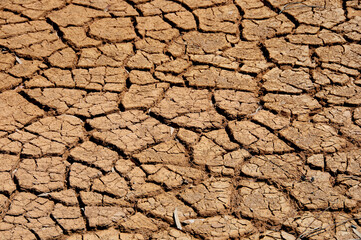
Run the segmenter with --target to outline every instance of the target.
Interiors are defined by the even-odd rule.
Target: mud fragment
[[[256,94],[245,92],[230,90],[219,90],[214,93],[215,106],[222,110],[228,117],[235,118],[245,116],[254,113],[259,106],[259,101]]]
[[[227,5],[223,6],[210,8],[206,9],[199,9],[192,11],[199,20],[199,28],[204,31],[215,32],[221,32],[235,34],[239,31],[236,23],[240,17],[240,15],[236,6],[231,4],[232,5]]]
[[[303,150],[305,150],[317,153],[322,151],[327,152],[335,152],[346,146],[347,141],[337,135],[337,130],[327,124],[319,123],[314,124],[306,122],[293,121],[292,125],[280,131],[281,135]]]
[[[210,92],[207,90],[193,90],[188,88],[172,87],[166,93],[164,99],[157,104],[151,111],[154,112],[176,124],[185,127],[190,127],[203,129],[210,128],[219,128],[223,125],[224,117],[217,113],[212,105]]]
[[[256,152],[275,153],[279,153],[288,152],[294,149],[289,146],[275,135],[265,128],[254,123],[249,121],[231,121],[229,125],[230,130],[236,141],[245,146]]]
[[[293,207],[290,201],[284,194],[274,187],[262,182],[255,182],[244,180],[239,183],[240,187],[238,191],[237,202],[237,211],[240,211],[245,216],[267,221],[272,221],[277,223],[281,223],[285,220],[290,217],[294,214],[296,209]]]
[[[243,219],[239,219],[229,215],[225,215],[223,216],[219,216],[211,217],[204,219],[194,219],[194,221],[186,227],[186,230],[197,234],[202,236],[207,239],[222,239],[238,238],[247,235],[257,230],[250,221]]]
[[[202,183],[188,188],[180,192],[180,197],[186,202],[192,205],[197,211],[201,216],[211,216],[217,214],[225,213],[230,207],[231,201],[231,192],[233,187],[231,181],[226,178],[211,178]]]
[[[97,130],[92,134],[95,138],[116,146],[123,151],[130,152],[141,149],[150,144],[158,143],[169,139],[171,135],[169,127],[161,123],[157,120],[148,116],[139,110],[134,110],[130,111],[109,114],[105,116],[88,120],[88,123]]]

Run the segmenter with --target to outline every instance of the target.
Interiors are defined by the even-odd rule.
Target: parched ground
[[[182,239],[312,240],[335,239],[340,240],[361,239],[361,2],[357,0],[233,0],[0,0],[0,240],[65,239],[69,240],[112,239]]]

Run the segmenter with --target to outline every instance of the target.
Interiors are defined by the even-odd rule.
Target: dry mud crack
[[[361,2],[356,0],[105,0],[1,0],[0,8],[0,240],[57,239],[61,240],[116,239],[184,239],[311,240],[348,240],[361,238]]]

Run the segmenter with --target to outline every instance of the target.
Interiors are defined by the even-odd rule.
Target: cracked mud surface
[[[218,239],[285,240],[357,239],[361,237],[361,80],[361,2],[357,0],[307,0],[300,2],[280,0],[1,0],[0,6],[0,167],[0,240],[54,239],[69,240],[102,239]]]

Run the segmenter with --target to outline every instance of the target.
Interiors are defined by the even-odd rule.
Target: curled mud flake
[[[167,83],[155,83],[157,84],[143,85],[137,85],[133,84],[125,94],[121,102],[122,102],[123,105],[125,109],[141,108],[145,109],[150,107],[154,105],[158,100],[160,100],[167,88],[169,88],[169,84]]]
[[[227,152],[223,148],[219,146],[211,140],[206,137],[202,136],[199,142],[192,146],[193,152],[193,161],[195,164],[203,166],[213,159],[215,159],[219,156],[223,155]]]
[[[94,180],[95,179],[102,175],[101,171],[98,170],[94,168],[88,167],[84,165],[77,163],[73,163],[70,168],[69,178],[69,182],[70,186],[74,188],[81,189],[89,190]]]
[[[275,135],[265,128],[258,125],[249,121],[234,121],[229,123],[230,130],[236,141],[245,146],[257,152],[274,153],[280,153],[292,151],[293,149]]]
[[[199,135],[196,133],[192,131],[182,128],[181,127],[178,131],[177,136],[179,139],[187,145],[190,146],[194,145],[199,139]]]
[[[179,31],[175,29],[173,29],[171,25],[166,22],[159,16],[153,16],[151,17],[137,17],[136,19],[137,25],[137,29],[142,36],[145,36],[158,40],[168,41],[174,38],[179,35]]]
[[[137,5],[137,8],[142,12],[144,16],[157,15],[173,12],[185,11],[185,9],[179,4],[175,2],[167,0],[154,0],[149,2],[142,4]]]
[[[75,87],[75,84],[70,71],[66,70],[62,70],[58,68],[51,68],[44,71],[44,74],[48,81],[57,87]]]
[[[325,162],[324,155],[322,154],[314,154],[316,155],[311,155],[311,156],[307,158],[307,164],[309,164],[309,165],[314,167],[323,169],[325,166]]]
[[[118,197],[123,197],[126,195],[129,190],[128,184],[124,178],[115,173],[112,172],[98,179],[95,179],[92,186],[92,190],[96,190],[95,191],[108,193],[114,195]]]
[[[328,69],[342,73],[344,73],[351,76],[355,77],[359,76],[360,72],[354,69],[349,68],[339,64],[333,63],[327,63],[323,62],[321,65],[322,68]],[[357,80],[354,82],[357,83]]]
[[[237,7],[232,4],[228,5],[203,9],[198,9],[193,11],[196,16],[199,20],[199,28],[204,31],[217,32],[221,32],[235,34],[239,31],[237,22],[240,17]]]
[[[264,81],[263,86],[267,91],[274,92],[295,93],[299,94],[305,91],[308,91],[314,89],[314,85],[310,79],[309,70],[305,68],[302,68],[282,70],[277,67],[275,67],[264,75],[262,77]]]
[[[195,90],[187,88],[177,87],[172,87],[166,92],[165,97],[162,101],[157,104],[151,111],[178,125],[186,127],[191,127],[203,129],[212,128],[221,128],[225,120],[223,116],[219,115],[215,110],[212,104],[211,99],[211,93],[207,90]]]
[[[179,196],[186,202],[193,206],[201,216],[211,216],[215,214],[225,213],[231,206],[231,193],[233,189],[233,186],[231,182],[228,178],[213,178],[213,177],[200,184],[191,186],[180,192]]]
[[[170,165],[142,165],[143,169],[147,172],[148,176],[148,180],[159,183],[165,186],[166,188],[170,189],[182,186],[183,184],[187,184],[197,182],[205,178],[204,172],[199,170],[195,168],[178,166]]]
[[[290,124],[290,118],[279,115],[274,114],[269,111],[263,110],[259,110],[259,111],[252,113],[252,119],[274,130],[278,130],[282,129]]]
[[[223,240],[235,238],[239,238],[254,232],[257,230],[250,221],[243,219],[239,219],[234,217],[230,215],[224,215],[220,216],[211,217],[204,219],[196,219],[191,223],[185,227],[185,230],[194,233],[203,237],[206,239],[218,239]]]
[[[283,12],[286,12],[296,19],[300,23],[312,25],[316,25],[321,26],[327,28],[331,28],[337,24],[345,21],[345,14],[343,9],[341,0],[333,1],[313,0],[309,0],[298,2],[293,3],[295,4],[289,4],[289,1],[284,0],[280,1],[274,0],[269,1],[273,6]]]
[[[138,201],[138,206],[142,211],[150,213],[155,216],[163,219],[172,224],[174,223],[173,213],[177,208],[177,214],[180,222],[190,218],[195,218],[197,215],[192,208],[186,206],[183,202],[179,200],[171,193],[163,193],[151,198],[143,199]]]
[[[226,48],[231,46],[229,42],[227,41],[226,36],[224,33],[203,33],[195,31],[191,31],[182,35],[182,40],[180,39],[175,40],[176,44],[179,40],[179,44],[184,44],[186,47],[186,52],[189,54],[200,54],[198,55],[206,54],[215,53]]]
[[[64,27],[66,28],[61,27],[60,29],[63,33],[64,35],[63,37],[73,45],[78,48],[86,47],[97,46],[101,44],[101,42],[100,40],[96,40],[88,37],[83,27]]]
[[[326,156],[326,169],[327,169],[334,173],[346,173],[350,175],[351,176],[361,176],[361,150],[353,150],[344,152],[334,153],[334,154],[330,156]]]
[[[114,145],[123,151],[132,152],[143,148],[150,144],[154,144],[168,140],[171,136],[170,132],[171,128],[161,123],[157,120],[148,116],[142,112],[137,110],[129,111],[110,114],[109,115],[88,120],[89,124],[97,130],[93,134],[94,137],[103,141]],[[133,119],[128,117],[134,117]]]
[[[120,158],[118,154],[116,152],[102,146],[101,146],[89,141],[87,141],[76,147],[70,151],[70,156],[76,161],[80,161],[97,167],[102,169],[103,171],[110,172],[112,169],[114,163]]]
[[[128,217],[134,213],[134,211],[132,208],[128,208],[116,206],[86,206],[84,210],[84,213],[90,227],[108,227],[119,224],[119,222],[121,222],[128,218]]]
[[[95,21],[90,25],[90,29],[89,33],[95,36],[95,37],[107,40],[114,42],[120,42],[134,39],[136,36],[133,25],[130,18],[102,18],[104,19],[99,19]]]
[[[335,84],[339,84],[343,85],[351,81],[351,77],[344,73],[340,73],[332,71],[328,69],[323,69],[319,71],[313,71],[312,75],[316,83],[320,85],[328,85],[331,83]]]
[[[53,221],[50,215],[54,207],[54,203],[47,199],[38,197],[30,193],[21,192],[16,194],[13,198],[9,209],[3,219],[3,223],[14,224],[20,224],[26,227],[33,232],[42,239],[47,239],[58,238],[62,235],[62,231],[60,227]]]
[[[7,91],[0,94],[0,105],[2,109],[0,112],[0,130],[7,131],[13,131],[18,128],[22,128],[26,124],[30,122],[36,118],[42,116],[44,113],[44,111],[32,104],[27,101],[21,96],[17,93],[13,91]]]
[[[215,87],[219,89],[225,88],[230,89],[250,91],[255,91],[258,89],[257,85],[257,81],[252,77],[250,75],[238,73],[239,72],[225,70],[218,68],[206,66],[197,66],[188,70],[184,75],[189,83],[190,86],[203,87]]]
[[[235,118],[245,116],[254,113],[259,106],[259,100],[256,94],[248,92],[244,92],[231,90],[217,90],[214,94],[215,102],[215,106],[224,111],[226,115],[234,119]]]
[[[126,83],[127,74],[124,68],[100,67],[85,69],[74,69],[72,72],[74,81],[76,86],[83,89],[92,90],[105,91],[120,92],[125,89]]]
[[[185,166],[189,165],[189,158],[186,152],[187,152],[184,146],[180,143],[174,140],[170,140],[159,144],[152,147],[141,152],[133,155],[139,162],[143,164],[156,163],[169,164]]]
[[[178,11],[180,12],[171,13],[164,15],[165,19],[172,22],[176,27],[181,29],[184,30],[191,30],[196,29],[197,25],[193,14],[187,11]]]
[[[67,189],[65,190],[61,190],[63,191],[49,193],[49,196],[53,199],[60,202],[65,205],[68,206],[75,206],[79,204],[75,190],[71,189]]]
[[[344,125],[340,130],[341,133],[345,136],[359,143],[361,142],[361,128],[359,126],[352,124],[348,124],[350,125]]]
[[[126,2],[122,0],[75,0],[71,2],[82,5],[84,5],[98,9],[111,14],[117,17],[136,16],[138,15],[137,11],[129,4]]]
[[[297,115],[309,113],[322,107],[317,100],[305,94],[300,95],[296,95],[276,94],[270,93],[265,95],[262,99],[265,107],[280,113],[285,113],[288,115]]]
[[[335,63],[343,65],[347,67],[358,69],[360,70],[361,69],[360,65],[361,59],[361,46],[358,44],[350,44],[348,45],[337,45],[326,47],[322,47],[315,49],[316,53],[319,57],[322,62],[331,63]]]
[[[335,152],[346,146],[347,142],[346,140],[338,136],[337,132],[334,128],[326,124],[320,123],[312,124],[314,123],[294,121],[292,125],[280,131],[281,135],[303,150],[314,152],[316,153],[321,152]]]
[[[237,211],[241,211],[241,214],[251,218],[255,218],[260,220],[271,221],[277,223],[281,223],[288,218],[295,214],[296,210],[292,205],[289,199],[280,191],[274,187],[265,183],[261,182],[253,182],[248,180],[244,180],[239,183],[240,187],[236,199]]]
[[[302,46],[294,44],[288,42],[283,38],[274,38],[265,41],[265,45],[269,53],[271,58],[280,64],[285,64],[298,65],[308,67],[315,67],[315,63],[313,63],[310,57],[311,56],[309,47],[306,45],[302,45]]]
[[[103,230],[98,230],[93,232],[89,232],[81,234],[74,234],[64,239],[69,240],[83,240],[90,239],[94,240],[113,239],[138,240],[145,240],[145,239],[142,234],[130,233],[123,233],[113,228],[109,228],[111,229]]]
[[[86,226],[85,227],[85,222],[83,218],[81,213],[81,209],[78,207],[71,207],[65,206],[59,203],[57,204],[56,204],[51,214],[60,226],[64,229],[69,232],[72,231],[84,230]]]
[[[229,48],[222,53],[222,55],[227,57],[236,59],[252,61],[264,61],[265,59],[264,55],[259,47],[256,42],[252,42],[240,41],[234,46],[235,47]]]
[[[19,161],[19,157],[17,156],[5,154],[0,154],[0,182],[3,184],[0,184],[0,192],[4,192],[8,194],[9,195],[13,193],[16,189],[16,186],[13,180],[14,173],[16,173],[17,169],[16,167]],[[1,210],[0,213],[2,212]]]
[[[268,19],[246,19],[242,20],[241,24],[243,29],[242,34],[246,40],[254,41],[255,40],[260,40],[274,37],[278,35],[287,34],[291,33],[295,26],[288,18],[283,15],[278,15]]]
[[[302,34],[290,35],[286,37],[291,43],[298,44],[321,45],[327,44],[346,43],[346,41],[341,35],[328,30],[323,29],[320,31],[316,34]]]
[[[241,168],[241,172],[246,175],[259,179],[266,179],[285,187],[291,187],[294,181],[299,181],[303,172],[303,163],[302,159],[295,154],[286,154],[282,155],[277,156],[273,155],[253,156],[250,160],[243,164]]]
[[[157,232],[151,236],[151,239],[164,239],[175,240],[179,239],[186,240],[195,240],[196,238],[189,234],[173,228],[169,228],[169,229]]]
[[[335,85],[331,86],[327,86],[322,90],[316,94],[316,97],[327,101],[328,103],[333,104],[341,105],[343,104],[360,105],[361,103],[361,87],[358,86],[351,83],[344,86],[339,86]]]
[[[46,157],[48,158],[28,159],[23,159],[20,163],[17,171],[15,175],[21,189],[34,190],[40,192],[46,193],[51,191],[63,189],[65,185],[66,163],[63,158],[57,157]]]
[[[308,209],[324,209],[328,208],[335,209],[342,209],[344,208],[351,209],[355,207],[357,202],[354,200],[346,198],[344,195],[331,185],[331,174],[315,170],[307,169],[303,178],[305,181],[300,180],[294,183],[290,191],[291,194],[300,204]]]
[[[157,232],[161,227],[165,227],[167,225],[164,223],[147,217],[143,214],[139,212],[136,213],[136,214],[129,217],[125,219],[126,220],[119,224],[122,227],[128,231],[138,232],[137,231],[144,233]]]
[[[341,126],[350,126],[351,128],[350,124],[352,124],[352,111],[351,109],[347,107],[335,106],[336,107],[324,108],[324,110],[317,114],[312,117],[313,122],[328,123],[335,123]]]
[[[90,8],[80,6],[71,4],[57,11],[55,11],[49,14],[48,17],[59,26],[61,27],[65,27],[70,25],[75,26],[73,25],[78,26],[77,25],[81,26],[86,23],[91,21],[93,19],[99,17],[107,17],[111,16],[107,13]]]
[[[360,41],[361,39],[361,28],[360,24],[361,20],[361,16],[354,16],[356,17],[352,18],[346,22],[343,23],[332,28],[334,30],[341,34],[343,34],[348,38],[354,41]]]
[[[75,52],[70,48],[65,48],[52,54],[48,59],[51,65],[56,67],[65,68],[73,68],[77,60],[77,56]]]

